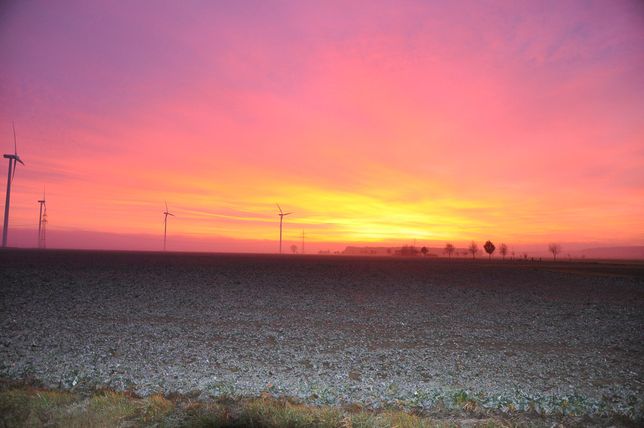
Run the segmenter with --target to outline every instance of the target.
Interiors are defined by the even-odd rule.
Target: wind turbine
[[[284,213],[281,208],[279,204],[275,204],[277,205],[280,212],[278,215],[280,216],[280,234],[279,249],[279,253],[282,254],[282,231],[283,217],[294,213],[292,212]]]
[[[9,163],[7,183],[6,198],[4,217],[3,235],[2,242],[2,247],[7,247],[7,242],[9,218],[10,196],[11,186],[15,173],[16,166],[18,162],[23,165],[25,164],[20,158],[17,153],[17,147],[15,130],[15,126],[12,121],[13,134],[14,140],[14,154],[4,154],[4,158],[9,159]]]
[[[38,248],[45,248],[46,244],[45,235],[46,231],[45,227],[47,222],[45,190],[43,188],[43,198],[40,200],[38,200],[40,207],[39,223],[38,234]],[[43,207],[44,209],[44,217],[43,214]]]
[[[171,213],[168,210],[167,201],[165,201],[165,205],[166,209],[163,213],[164,215],[164,233],[163,250],[166,251],[166,244],[167,226],[167,219],[168,215],[173,216],[175,215]]]

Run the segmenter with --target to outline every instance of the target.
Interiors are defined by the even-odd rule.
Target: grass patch
[[[49,391],[32,388],[27,388],[23,389],[13,389],[0,392],[0,412],[2,425],[7,427],[16,426],[38,426],[43,424],[52,419],[58,419],[63,415],[59,412],[63,408],[74,403],[78,399],[72,394],[56,391]]]
[[[313,427],[328,428],[341,426],[341,423],[344,417],[340,409],[325,407],[306,406],[301,404],[293,403],[283,399],[277,400],[272,398],[262,397],[262,398],[245,402],[238,421],[244,426],[279,427]]]
[[[204,402],[192,400],[186,397],[174,396],[170,399],[159,394],[144,398],[107,390],[98,391],[89,397],[69,392],[49,391],[26,387],[18,387],[0,391],[0,427],[51,427],[143,427],[147,426],[216,428],[221,427],[241,427],[274,428],[288,427],[349,428],[374,427],[420,428],[440,426],[456,426],[457,422],[436,421],[429,418],[394,410],[382,412],[367,411],[358,406],[346,407],[310,406],[286,399],[277,399],[267,395],[252,399],[228,399]]]
[[[146,400],[146,404],[144,416],[144,420],[150,420],[152,421],[160,419],[173,412],[175,407],[173,402],[167,399],[161,394],[156,394],[151,396]]]
[[[237,427],[276,428],[280,427],[357,428],[368,427],[383,428],[387,427],[412,428],[464,426],[478,427],[551,426],[554,420],[524,416],[519,419],[498,415],[468,412],[457,414],[418,414],[392,409],[378,412],[366,410],[359,406],[339,407],[306,405],[284,398],[276,399],[267,394],[257,398],[222,399],[215,401],[198,401],[186,396],[175,395],[168,397],[158,394],[143,398],[108,390],[96,391],[90,396],[69,392],[47,390],[23,386],[0,389],[0,427],[195,427],[200,428]],[[461,394],[452,398],[465,408],[471,404],[471,397]],[[568,424],[577,425],[580,421],[568,421]],[[612,421],[624,427],[624,421]]]
[[[88,398],[71,392],[55,391],[24,387],[0,391],[0,427],[36,427],[45,426],[68,427],[96,427],[143,426],[161,422],[170,413],[174,410],[174,404],[161,396],[156,395],[143,399],[135,398],[122,393],[111,391],[100,391]]]

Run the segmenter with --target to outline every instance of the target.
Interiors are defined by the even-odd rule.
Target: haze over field
[[[27,166],[18,168],[12,192],[9,246],[34,246],[43,185],[47,186],[49,246],[93,248],[162,249],[164,199],[176,217],[168,220],[168,250],[277,251],[278,227],[276,202],[295,214],[285,219],[285,241],[299,245],[304,229],[307,250],[341,249],[348,244],[391,245],[429,243],[507,242],[514,248],[543,248],[550,241],[563,242],[564,251],[595,247],[644,246],[644,5],[639,1],[467,2],[390,1],[356,2],[136,2],[3,2],[0,9],[0,143],[3,153],[13,152],[11,121],[15,121],[19,152]]]

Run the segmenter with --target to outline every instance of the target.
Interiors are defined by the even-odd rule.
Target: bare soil
[[[77,389],[106,387],[148,395],[156,392],[186,394],[203,397],[258,396],[263,392],[319,404],[358,404],[373,408],[394,404],[430,411],[465,407],[550,415],[618,416],[637,423],[643,416],[644,294],[644,264],[629,262],[546,262],[342,257],[8,250],[0,252],[0,377],[13,380],[31,380],[50,388]]]

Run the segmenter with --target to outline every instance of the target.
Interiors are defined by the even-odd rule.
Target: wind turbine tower
[[[279,246],[279,253],[282,254],[282,238],[283,220],[284,216],[286,216],[294,213],[292,212],[284,213],[281,208],[279,204],[277,204],[279,210],[280,224]]]
[[[39,222],[38,235],[38,248],[46,248],[46,225],[47,221],[46,204],[45,191],[43,191],[43,198],[40,200],[38,202],[40,206]]]
[[[48,221],[47,216],[47,208],[45,203],[44,210],[42,220],[42,249],[47,248],[46,245],[46,229]]]
[[[2,240],[2,247],[6,247],[7,245],[9,218],[10,196],[11,186],[15,173],[16,166],[18,162],[23,165],[25,164],[20,158],[17,153],[17,147],[15,130],[15,126],[12,122],[14,142],[14,154],[4,154],[3,158],[9,159],[9,163],[7,183],[6,198],[4,217],[3,233]]]
[[[166,210],[163,212],[164,216],[164,236],[163,247],[163,251],[166,251],[166,244],[167,226],[167,221],[168,215],[173,216],[175,215],[171,213],[170,213],[168,209],[167,202],[166,200],[165,204]]]

